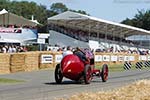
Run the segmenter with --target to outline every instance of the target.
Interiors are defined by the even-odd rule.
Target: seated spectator
[[[72,50],[71,52],[71,48],[72,47],[68,46],[66,51],[63,52],[63,57],[67,56],[65,55],[73,54]]]

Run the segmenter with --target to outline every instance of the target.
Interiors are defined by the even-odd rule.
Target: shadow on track
[[[71,81],[66,80],[68,81],[63,81],[62,83],[58,84],[55,82],[45,83],[43,84],[50,85],[68,85],[71,84],[69,85],[76,84],[84,84],[81,82],[75,81],[69,80]]]

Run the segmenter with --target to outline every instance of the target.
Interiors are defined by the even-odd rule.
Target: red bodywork
[[[85,84],[89,84],[93,77],[94,76],[96,76],[101,77],[103,82],[106,82],[108,78],[108,68],[107,64],[104,64],[102,68],[102,71],[101,71],[98,69],[94,69],[94,58],[91,59],[91,58],[86,57],[86,56],[79,53],[80,54],[75,53],[77,54],[71,54],[67,55],[62,59],[61,63],[56,65],[55,72],[55,80],[57,84],[58,82],[58,84],[62,82],[63,77],[65,77],[69,79],[77,81],[82,80],[84,80]]]
[[[84,68],[84,64],[82,60],[81,62],[81,59],[76,55],[70,54],[72,55],[68,55],[63,58],[61,62],[61,68],[63,76],[65,76],[65,77],[70,79],[73,80],[79,80],[81,78]]]

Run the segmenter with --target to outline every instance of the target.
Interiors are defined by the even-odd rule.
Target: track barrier
[[[17,72],[24,71],[33,71],[48,68],[55,68],[56,64],[60,63],[60,62],[62,58],[62,52],[43,51],[33,51],[35,52],[31,52],[13,53],[0,53],[0,74],[4,74]],[[150,55],[141,55],[135,54],[117,53],[95,53],[95,57],[94,60],[95,66],[102,66],[103,64],[107,64],[113,68],[113,67],[117,69],[118,68],[123,68],[126,70],[131,70],[134,64],[135,66],[135,68],[139,69],[146,68],[150,68]],[[116,65],[120,65],[118,66],[116,68]]]
[[[143,62],[137,62],[135,65],[136,69],[142,69],[143,67]]]
[[[144,62],[143,63],[145,68],[150,68],[150,61],[146,61]]]
[[[124,65],[124,69],[126,70],[130,70],[132,66],[131,62],[125,62]]]

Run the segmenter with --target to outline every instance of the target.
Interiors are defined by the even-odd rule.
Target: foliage
[[[135,15],[133,19],[130,19],[128,18],[122,21],[121,23],[133,26],[140,28],[147,29],[145,30],[150,30],[150,10],[145,11],[143,10],[137,12],[139,13]]]
[[[56,3],[52,4],[52,5],[50,9],[54,12],[59,13],[57,14],[64,12],[68,10],[68,8],[66,7],[67,6],[61,3]]]
[[[0,78],[0,83],[15,83],[22,82],[26,82],[22,80],[10,79],[4,78]]]
[[[0,10],[4,9],[5,8],[6,10],[11,12],[12,13],[16,14],[20,16],[22,16],[28,19],[31,19],[32,14],[36,20],[39,20],[37,21],[43,25],[43,26],[38,27],[39,30],[37,31],[42,32],[46,32],[47,30],[47,18],[49,18],[50,17],[66,11],[70,9],[64,4],[62,3],[53,3],[48,10],[46,7],[47,6],[42,5],[38,5],[34,2],[23,1],[17,2],[19,1],[2,0],[0,0]],[[73,11],[84,14],[88,14],[84,11],[80,10],[76,11],[77,10],[71,10]]]
[[[91,15],[82,10],[76,10],[78,11],[74,10],[71,10],[71,9],[69,10],[75,12],[80,13],[86,15]]]
[[[26,46],[28,51],[38,51],[39,50],[39,46],[37,45],[28,45],[30,46]]]

